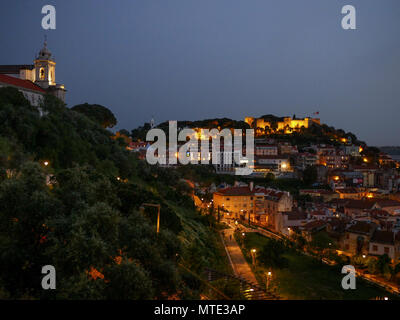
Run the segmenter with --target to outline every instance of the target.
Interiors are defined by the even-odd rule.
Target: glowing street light
[[[43,165],[44,164],[46,166],[50,165],[49,164],[49,162],[48,161],[44,161]]]
[[[252,261],[254,267],[256,263],[256,249],[251,249]]]
[[[267,275],[266,279],[267,281],[266,286],[267,292],[269,288],[269,284],[272,276],[272,272],[270,271],[265,275]]]
[[[145,206],[150,207],[154,207],[158,209],[157,216],[157,225],[156,230],[157,234],[159,233],[160,223],[160,211],[161,205],[159,204],[147,203],[143,203],[140,208],[140,211],[144,212],[144,208]]]

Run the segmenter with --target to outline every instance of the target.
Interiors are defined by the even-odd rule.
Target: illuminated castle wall
[[[293,119],[290,117],[284,117],[283,121],[279,121],[276,123],[277,127],[276,131],[283,130],[286,132],[284,133],[289,133],[304,126],[305,128],[309,128],[312,123],[320,124],[320,118],[311,118],[307,117],[302,119]],[[272,122],[266,121],[262,118],[247,117],[243,120],[250,125],[250,127],[255,129],[259,128],[264,129],[267,127],[271,128]]]

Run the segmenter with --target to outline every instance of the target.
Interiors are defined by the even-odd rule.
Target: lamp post
[[[243,231],[242,234],[241,232],[242,237],[240,237],[240,241],[242,246],[244,246],[245,234]]]
[[[266,273],[266,281],[267,279],[266,288],[268,292],[270,280],[272,276],[272,272],[270,271]]]
[[[251,249],[252,261],[254,267],[256,263],[256,249]]]
[[[156,230],[157,234],[159,233],[160,221],[160,208],[161,208],[160,204],[147,203],[143,203],[140,208],[141,211],[144,211],[144,207],[154,207],[158,209],[157,216],[157,226]]]

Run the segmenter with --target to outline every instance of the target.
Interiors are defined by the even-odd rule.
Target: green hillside
[[[47,96],[41,110],[30,105],[16,89],[1,87],[0,92],[0,225],[0,299],[138,299],[199,298],[204,291],[204,283],[195,276],[201,274],[206,266],[229,272],[226,261],[215,230],[215,222],[212,217],[199,215],[190,196],[191,190],[178,173],[147,165],[126,150],[122,141],[111,139],[112,133],[103,128],[101,124],[79,112],[66,108],[57,98]],[[57,290],[43,290],[41,286],[41,268],[45,265],[53,265],[57,273]],[[156,235],[156,208],[140,209],[143,202],[161,204],[160,234]],[[181,265],[193,271],[188,273]]]

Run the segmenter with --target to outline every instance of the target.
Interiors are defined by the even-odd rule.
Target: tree
[[[313,247],[319,250],[329,249],[332,248],[332,249],[336,247],[335,242],[332,238],[330,238],[328,234],[324,231],[321,231],[314,234],[310,243]]]
[[[94,121],[100,124],[104,128],[110,128],[114,127],[117,123],[117,121],[113,113],[107,108],[103,106],[95,104],[90,104],[87,103],[83,104],[77,105],[71,108],[71,110],[78,112],[83,114]]]
[[[122,129],[118,131],[120,135],[127,136],[125,137],[130,137],[130,135],[129,131],[125,129]]]
[[[318,175],[317,168],[314,166],[309,166],[304,170],[303,175],[303,180],[305,184],[310,185],[316,182],[318,177]]]
[[[280,241],[270,239],[264,246],[261,250],[258,259],[264,266],[274,268],[284,268],[288,266],[288,261],[283,255],[286,250],[287,250],[284,244]]]
[[[307,242],[307,241],[302,235],[298,233],[294,233],[294,235],[292,237],[297,247],[302,250],[306,244]]]
[[[7,104],[16,105],[21,105],[30,106],[29,102],[19,90],[15,88],[11,87],[1,87],[0,90],[0,105],[3,106]]]
[[[386,254],[379,256],[377,263],[377,265],[379,272],[383,275],[385,274],[390,271],[389,270],[391,260],[387,254]]]

